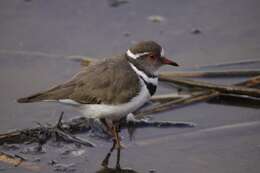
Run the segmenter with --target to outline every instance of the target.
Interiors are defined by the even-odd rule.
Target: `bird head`
[[[160,45],[153,41],[144,41],[136,44],[130,48],[126,51],[126,56],[128,60],[129,61],[139,68],[149,72],[152,73],[156,73],[161,66],[166,65],[179,66],[177,63],[169,59],[164,56],[164,50]]]

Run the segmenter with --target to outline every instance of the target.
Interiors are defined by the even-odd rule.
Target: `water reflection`
[[[121,169],[123,168],[120,169],[112,168],[103,168],[99,170],[95,173],[139,173],[134,170],[127,168],[123,169],[125,168]]]

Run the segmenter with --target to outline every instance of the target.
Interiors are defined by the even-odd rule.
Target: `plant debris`
[[[35,172],[39,172],[40,170],[44,170],[44,167],[39,165],[37,165],[33,163],[28,161],[22,157],[17,155],[12,155],[8,153],[0,152],[0,161],[5,163],[8,164],[12,165],[16,167],[17,166],[19,166],[31,171]]]
[[[118,7],[124,4],[127,4],[129,2],[126,0],[108,0],[109,6],[112,7]]]
[[[72,172],[76,171],[76,167],[75,169],[76,165],[74,163],[66,164],[59,163],[56,163],[52,164],[52,165],[55,171],[60,172]]]
[[[152,22],[155,23],[161,23],[165,21],[166,19],[162,16],[156,15],[152,15],[147,18],[147,19]]]
[[[191,33],[195,35],[201,34],[203,32],[199,29],[192,29]]]

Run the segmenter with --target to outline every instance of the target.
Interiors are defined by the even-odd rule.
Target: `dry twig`
[[[26,169],[27,170],[35,172],[38,172],[43,171],[44,167],[39,165],[37,165],[28,161],[25,159],[17,155],[12,155],[7,153],[1,152],[0,153],[0,161],[5,163],[8,164],[15,166],[19,166]]]
[[[167,82],[171,82],[177,85],[186,86],[187,86],[190,88],[202,88],[206,89],[213,90],[223,93],[230,94],[245,95],[253,97],[260,97],[260,89],[249,88],[240,86],[230,86],[218,84],[219,85],[200,81],[196,81],[192,80],[175,78],[170,76],[164,75],[160,75],[160,80],[163,81]]]
[[[164,76],[179,78],[188,77],[223,77],[227,78],[234,77],[247,77],[260,75],[260,70],[256,69],[255,70],[249,69],[251,70],[248,69],[244,70],[233,70],[215,71],[185,71],[167,72],[161,72],[160,74]]]

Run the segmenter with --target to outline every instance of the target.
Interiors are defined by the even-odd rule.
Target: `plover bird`
[[[164,50],[160,45],[153,41],[143,41],[129,48],[126,52],[119,56],[102,60],[91,64],[77,74],[69,81],[42,92],[33,95],[28,97],[18,99],[18,103],[27,103],[45,101],[53,101],[73,106],[82,113],[85,117],[95,119],[97,118],[101,120],[114,137],[114,144],[109,153],[102,163],[103,166],[107,166],[109,156],[117,145],[118,153],[117,162],[116,166],[119,167],[120,150],[119,125],[119,120],[130,113],[135,111],[146,103],[149,99],[156,91],[158,80],[158,69],[163,65],[169,65],[178,66],[178,64],[164,57]]]

